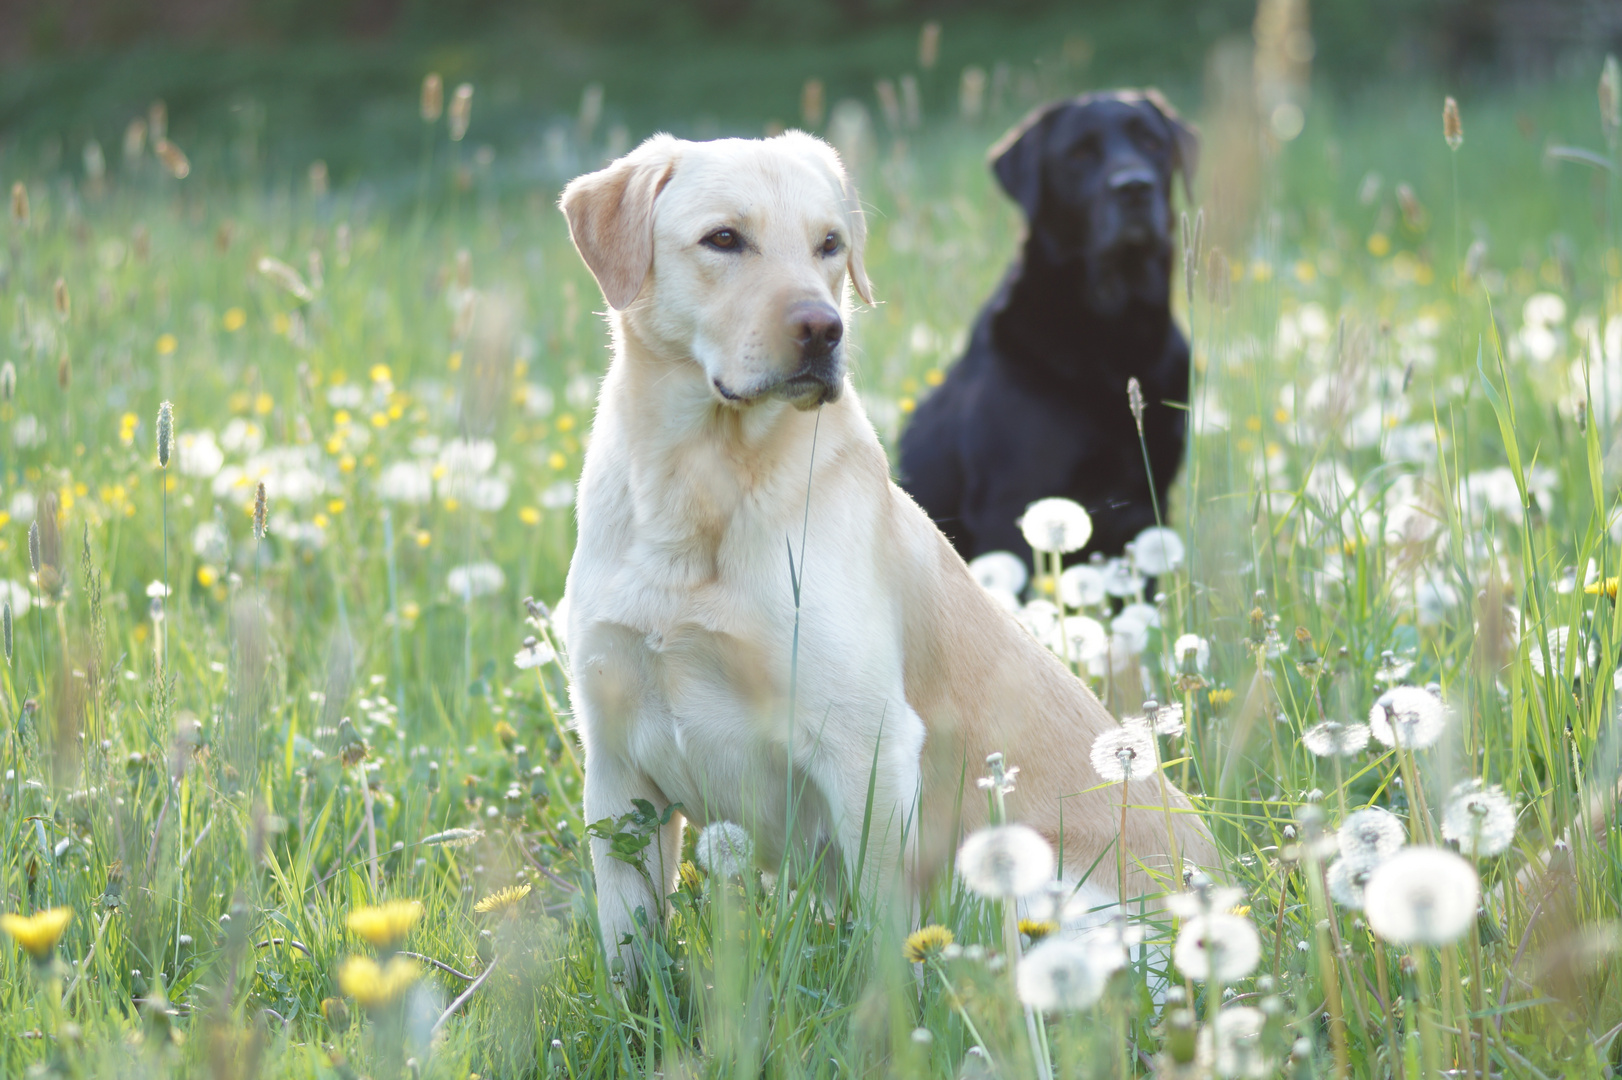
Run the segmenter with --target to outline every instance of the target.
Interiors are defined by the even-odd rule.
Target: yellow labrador
[[[626,814],[638,798],[660,809],[680,803],[649,852],[648,873],[662,895],[674,887],[682,822],[739,821],[751,831],[760,864],[775,868],[788,842],[839,861],[873,894],[910,893],[949,855],[961,830],[985,823],[988,801],[973,785],[992,750],[1021,768],[1010,811],[1062,850],[1066,877],[1088,879],[1101,900],[1115,901],[1120,787],[1105,788],[1087,760],[1094,737],[1118,726],[1094,695],[977,585],[949,543],[911,499],[890,481],[886,456],[847,379],[845,329],[854,293],[872,302],[863,262],[865,220],[835,151],[815,138],[794,131],[771,139],[694,143],[658,135],[602,170],[572,181],[561,200],[575,244],[608,300],[614,355],[602,388],[578,494],[579,539],[567,579],[565,632],[584,758],[587,820]],[[1181,793],[1168,786],[1170,829],[1155,780],[1133,781],[1125,833],[1133,895],[1162,891],[1174,841],[1193,864],[1214,863],[1212,843]],[[612,953],[642,908],[650,920],[662,909],[644,876],[592,840],[602,932]]]

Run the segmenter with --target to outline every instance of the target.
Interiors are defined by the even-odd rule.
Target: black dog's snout
[[[806,357],[824,356],[833,352],[842,339],[843,325],[839,312],[827,303],[804,303],[793,306],[789,314],[789,318],[793,339]]]
[[[1112,191],[1128,197],[1144,197],[1152,191],[1157,181],[1157,175],[1152,169],[1142,166],[1135,166],[1118,170],[1109,176],[1109,186]]]

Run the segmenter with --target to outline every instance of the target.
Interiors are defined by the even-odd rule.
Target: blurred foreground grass
[[[931,897],[923,914],[967,945],[910,972],[886,923],[849,896],[827,905],[759,880],[685,872],[646,987],[625,992],[594,943],[577,762],[559,665],[516,660],[547,660],[543,617],[526,626],[522,597],[558,600],[572,542],[572,490],[606,353],[595,287],[569,246],[551,183],[493,183],[474,150],[431,129],[427,166],[386,190],[332,185],[319,167],[293,186],[210,172],[225,151],[196,147],[189,177],[152,154],[153,116],[141,143],[53,168],[11,155],[0,327],[15,386],[0,374],[0,576],[15,626],[6,639],[0,909],[74,913],[54,949],[0,951],[0,1071],[7,1075],[818,1075],[1021,1075],[1031,1067],[993,911],[954,886]],[[1494,1076],[1601,1075],[1614,1057],[1622,1000],[1612,968],[1622,887],[1611,810],[1618,771],[1617,491],[1622,487],[1622,302],[1613,172],[1551,145],[1584,147],[1610,162],[1588,82],[1466,102],[1456,201],[1437,92],[1407,86],[1314,105],[1303,135],[1260,160],[1247,219],[1209,217],[1186,317],[1199,361],[1195,453],[1170,514],[1190,553],[1131,627],[1088,609],[1110,647],[1088,658],[1096,684],[1124,716],[1148,694],[1186,704],[1188,775],[1228,855],[1263,945],[1260,969],[1192,1002],[1205,1031],[1156,1013],[1146,989],[1163,957],[1129,969],[1096,1012],[1053,1015],[1044,1034],[1058,1074],[1272,1075],[1390,1075],[1487,1062]],[[894,132],[847,109],[840,129],[874,218],[868,264],[883,303],[857,320],[855,378],[886,440],[959,350],[969,321],[1015,248],[1019,223],[983,169],[983,148],[1024,103],[1015,91],[993,115]],[[1476,860],[1486,899],[1468,942],[1438,950],[1380,943],[1355,908],[1325,900],[1315,834],[1365,804],[1393,809],[1416,844],[1433,835],[1450,787],[1472,777],[1504,788],[1519,818],[1508,852]],[[1453,711],[1434,747],[1315,759],[1301,737],[1325,719],[1355,725],[1391,684],[1433,684]],[[618,137],[578,123],[556,136],[559,168],[595,165]],[[174,456],[158,468],[154,426],[161,400],[174,403]],[[1206,666],[1188,671],[1169,643],[1188,632],[1209,642]],[[1211,115],[1206,158],[1223,173],[1222,116]],[[13,925],[13,937],[49,946],[54,927]],[[251,518],[260,481],[269,507],[262,539]],[[348,917],[391,898],[418,910]],[[1179,1073],[1185,1035],[1205,1048]]]

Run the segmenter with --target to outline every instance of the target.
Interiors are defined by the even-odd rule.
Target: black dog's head
[[[1171,194],[1174,173],[1183,175],[1186,192],[1196,166],[1199,137],[1156,90],[1087,95],[1042,107],[1030,115],[991,148],[994,175],[1026,213],[1032,242],[1043,261],[1055,266],[1081,265],[1089,305],[1102,314],[1119,313],[1131,299],[1164,306],[1169,288],[1172,221]]]

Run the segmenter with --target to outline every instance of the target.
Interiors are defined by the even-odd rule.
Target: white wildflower
[[[1139,721],[1102,733],[1094,739],[1090,753],[1090,761],[1095,772],[1107,783],[1116,783],[1145,778],[1153,774],[1157,767],[1156,747],[1153,735],[1147,724]]]
[[[455,566],[447,576],[447,589],[457,599],[469,600],[498,592],[505,584],[505,575],[499,566],[489,561]]]
[[[1231,1080],[1265,1080],[1275,1074],[1275,1061],[1267,1052],[1261,1039],[1266,1017],[1260,1009],[1250,1006],[1230,1006],[1221,1010],[1210,1024],[1201,1030],[1199,1042],[1201,1057],[1209,1063],[1214,1075]]]
[[[216,475],[224,464],[224,454],[210,430],[182,433],[177,440],[178,469],[186,476],[208,479]]]
[[[515,665],[521,669],[539,668],[555,660],[556,656],[555,650],[547,643],[533,636],[524,638],[523,646],[514,658]]]
[[[378,496],[388,502],[422,505],[430,502],[433,492],[432,474],[428,465],[420,461],[404,460],[388,464],[377,481],[376,489]]]
[[[1027,543],[1038,552],[1066,554],[1077,551],[1086,546],[1093,533],[1092,522],[1086,510],[1072,500],[1061,498],[1045,498],[1030,504],[1020,521],[1020,526]]]
[[[1302,743],[1309,752],[1320,758],[1339,756],[1347,757],[1356,755],[1365,749],[1371,736],[1371,728],[1365,724],[1345,724],[1332,720],[1326,720],[1307,730],[1302,737]]]
[[[1065,606],[1071,609],[1083,609],[1095,607],[1102,604],[1107,597],[1103,573],[1099,568],[1090,564],[1079,564],[1062,571],[1059,580],[1059,595]]]
[[[1454,942],[1470,929],[1475,919],[1480,895],[1479,877],[1469,862],[1453,851],[1431,847],[1409,847],[1377,866],[1364,888],[1365,914],[1370,927],[1381,938],[1399,944],[1445,945]]]
[[[1139,655],[1147,648],[1150,630],[1159,627],[1161,623],[1160,614],[1153,605],[1138,602],[1127,604],[1111,621],[1111,629],[1114,634],[1122,635],[1131,643],[1130,651]]]
[[[1169,573],[1182,565],[1185,555],[1184,543],[1175,531],[1161,526],[1154,526],[1144,530],[1131,542],[1132,563],[1140,573],[1151,577]]]
[[[1017,990],[1021,1002],[1031,1008],[1045,1012],[1068,1012],[1088,1009],[1097,1003],[1105,988],[1107,973],[1098,969],[1088,948],[1076,942],[1050,937],[1034,947],[1020,960],[1016,975]]]
[[[1499,786],[1486,786],[1479,780],[1467,780],[1454,787],[1443,815],[1442,832],[1444,837],[1457,843],[1461,852],[1467,856],[1486,857],[1503,853],[1513,840],[1516,827],[1515,805]]]
[[[0,603],[10,603],[15,618],[20,618],[24,616],[32,609],[32,595],[27,587],[17,580],[11,579],[0,579]]]
[[[958,851],[957,870],[970,890],[986,898],[1013,898],[1033,893],[1053,876],[1055,864],[1052,848],[1042,836],[1028,826],[1017,823],[980,829],[969,836]]]
[[[1385,746],[1397,746],[1399,742],[1404,749],[1417,750],[1429,747],[1439,739],[1446,724],[1447,710],[1440,699],[1425,689],[1400,685],[1381,695],[1370,712],[1370,726],[1373,736]]]
[[[969,572],[981,586],[989,591],[999,591],[1018,596],[1028,583],[1028,573],[1024,561],[1014,554],[1004,551],[994,551],[982,554],[968,564]]]
[[[695,847],[695,856],[700,866],[713,876],[719,878],[743,877],[753,867],[753,852],[752,841],[746,829],[735,823],[723,821],[706,826],[699,834]]]
[[[218,564],[224,562],[228,553],[229,538],[225,528],[218,520],[208,519],[199,523],[193,531],[192,538],[192,548],[194,553],[206,562]]]
[[[562,510],[573,506],[575,499],[575,487],[573,483],[561,479],[548,486],[541,494],[540,501],[542,507],[549,510]]]
[[[1174,944],[1173,958],[1179,970],[1195,981],[1230,983],[1249,974],[1260,960],[1261,950],[1259,935],[1248,919],[1227,912],[1215,912],[1193,917],[1185,922]]]
[[[1344,859],[1366,864],[1371,866],[1397,853],[1407,842],[1406,830],[1400,818],[1384,808],[1371,806],[1349,814],[1337,832],[1338,847]]]

